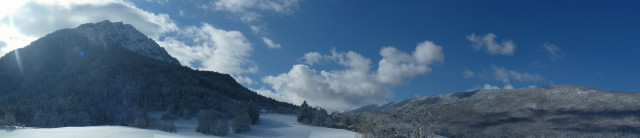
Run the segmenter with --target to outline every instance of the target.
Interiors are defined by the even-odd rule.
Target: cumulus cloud
[[[263,87],[264,88],[257,89],[253,89],[249,88],[253,91],[261,95],[272,98],[279,101],[287,102],[292,103],[291,100],[287,99],[286,97],[281,94],[275,92],[271,90],[267,89]]]
[[[254,80],[246,76],[238,75],[232,75],[237,82],[244,84],[252,85],[256,83]]]
[[[502,88],[505,89],[514,89],[514,87],[512,85],[508,84],[507,84]]]
[[[288,73],[284,73],[277,76],[266,76],[263,81],[268,84],[280,95],[287,97],[280,99],[285,99],[289,102],[299,104],[305,100],[313,105],[319,105],[333,111],[340,110],[349,109],[355,106],[376,103],[381,103],[391,96],[391,92],[374,80],[365,72],[358,71],[357,69],[349,68],[344,70],[324,71],[317,71],[306,65],[299,64],[294,66]]]
[[[253,49],[250,43],[242,33],[237,31],[229,31],[216,28],[204,22],[201,27],[191,26],[186,27],[175,36],[167,37],[161,41],[157,41],[160,45],[164,45],[168,52],[183,64],[195,68],[220,72],[234,75],[232,74],[252,73],[257,71],[257,67],[249,57]]]
[[[429,41],[425,41],[417,45],[412,55],[392,47],[386,47],[382,48],[380,53],[383,57],[379,62],[378,67],[375,71],[371,69],[371,60],[358,53],[352,51],[344,52],[337,52],[334,48],[330,54],[322,55],[317,52],[310,52],[305,54],[301,59],[304,64],[295,64],[289,72],[280,74],[276,76],[268,76],[263,78],[264,83],[270,85],[274,91],[262,90],[258,93],[277,99],[280,98],[292,103],[300,104],[305,100],[310,104],[315,105],[319,105],[333,111],[349,109],[355,107],[370,104],[384,103],[386,99],[392,97],[393,93],[388,89],[416,75],[428,73],[431,69],[427,66],[436,62],[443,62],[444,56],[442,53],[442,47],[436,45]],[[330,61],[343,67],[343,69],[329,70],[314,70],[310,66],[324,61]],[[396,71],[390,67],[400,68],[403,72]]]
[[[493,73],[496,79],[500,80],[501,81],[506,84],[510,84],[511,80],[515,80],[521,82],[528,82],[543,81],[544,79],[541,75],[528,73],[529,72],[519,72],[511,70],[509,70],[503,67],[499,67],[494,65],[492,65]]]
[[[483,36],[475,36],[477,35],[473,33],[467,36],[466,35],[466,39],[470,41],[472,44],[473,48],[477,51],[477,50],[486,49],[486,53],[487,52],[492,55],[496,54],[501,55],[513,55],[514,52],[516,47],[512,40],[503,40],[503,41],[499,43],[495,40],[498,37],[493,33],[489,33]]]
[[[281,48],[281,45],[273,42],[271,39],[264,37],[262,37],[263,42],[269,47],[267,48]]]
[[[485,83],[483,87],[483,89],[500,89],[500,87],[491,85],[487,83]]]
[[[491,85],[487,83],[486,83],[483,85],[483,89],[514,89],[514,88],[513,86],[509,84],[506,84],[502,87],[504,88],[501,88],[497,86]]]
[[[551,60],[556,61],[563,58],[563,54],[564,54],[561,49],[557,46],[553,44],[545,43],[542,47],[545,51],[545,53],[549,56]]]
[[[471,78],[475,76],[475,73],[473,71],[466,69],[468,70],[463,71],[462,73],[464,78]]]
[[[320,61],[323,57],[320,53],[316,52],[309,52],[305,54],[302,58],[303,61],[302,62],[309,65],[312,65],[320,62]]]
[[[410,55],[393,47],[384,47],[380,52],[383,58],[378,62],[378,68],[376,76],[377,80],[384,83],[395,84],[402,83],[403,79],[412,77],[416,75],[430,72],[431,68],[426,66],[434,62],[442,62],[444,59],[444,55],[442,52],[442,47],[437,45],[430,41],[425,41],[418,44],[415,51]]]
[[[253,21],[261,17],[260,11],[268,11],[285,14],[289,14],[293,12],[298,7],[298,3],[302,0],[215,0],[208,4],[207,4],[200,7],[207,8],[211,8],[220,11],[224,11],[232,13],[237,14],[242,21],[249,22]]]

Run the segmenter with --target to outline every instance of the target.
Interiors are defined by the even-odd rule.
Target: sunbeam
[[[18,66],[18,70],[19,69],[21,73],[24,73],[24,70],[23,69],[21,57],[19,53],[19,49],[16,49],[15,51],[15,55],[14,53],[16,60],[16,62]]]

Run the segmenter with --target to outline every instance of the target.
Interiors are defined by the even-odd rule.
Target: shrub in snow
[[[221,118],[219,114],[214,111],[206,111],[201,113],[198,117],[198,125],[196,129],[197,132],[199,132],[207,134],[211,134],[219,136],[224,136],[228,135],[229,131],[229,126],[226,120]]]
[[[260,112],[260,108],[255,105],[252,101],[249,101],[245,106],[245,110],[248,114],[251,119],[251,124],[256,124],[259,120]]]
[[[6,113],[1,119],[0,117],[0,125],[4,125],[13,126],[17,125],[16,120],[15,122],[15,117],[11,114]]]
[[[248,113],[247,113],[243,111],[238,113],[233,117],[232,123],[233,129],[235,133],[238,133],[249,130],[250,129],[251,121],[252,121]]]
[[[148,125],[148,128],[152,129],[163,130],[161,131],[172,132],[176,132],[176,130],[175,126],[173,122],[173,120],[163,120],[155,119],[151,118],[153,119],[148,119],[148,121],[146,121]]]

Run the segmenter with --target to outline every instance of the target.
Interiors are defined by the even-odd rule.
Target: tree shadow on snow
[[[19,127],[11,126],[0,126],[0,130],[5,130],[3,131],[10,132],[14,131]]]
[[[260,120],[257,125],[252,126],[251,130],[249,132],[241,133],[243,135],[247,135],[265,137],[281,137],[286,136],[273,129],[292,127],[292,125],[288,124],[285,122],[272,119],[268,118],[260,118]]]

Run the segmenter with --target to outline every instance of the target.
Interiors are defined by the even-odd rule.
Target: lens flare
[[[15,55],[14,53],[16,60],[16,62],[18,66],[18,68],[22,74],[23,72],[24,74],[23,67],[21,62],[21,58],[19,53],[19,49],[17,49],[14,51]]]

